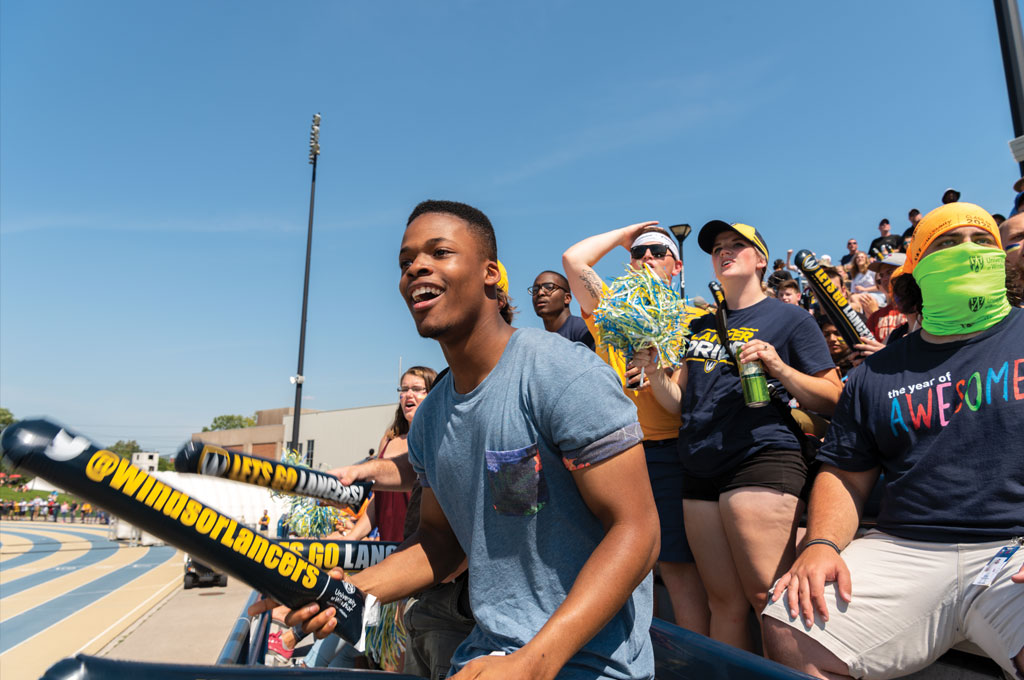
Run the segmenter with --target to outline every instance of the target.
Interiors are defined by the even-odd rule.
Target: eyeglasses
[[[661,244],[649,244],[647,245],[635,246],[630,249],[631,258],[637,260],[641,260],[649,249],[652,256],[656,258],[663,258],[671,252],[667,245]]]
[[[404,386],[397,388],[397,393],[403,394],[409,392],[413,392],[417,394],[423,394],[428,391],[426,387],[413,387]]]
[[[542,291],[551,294],[557,289],[562,290],[566,290],[563,288],[553,283],[547,282],[532,286],[527,289],[528,293],[532,296],[536,296]]]

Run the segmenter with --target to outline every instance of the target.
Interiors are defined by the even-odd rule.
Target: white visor
[[[640,235],[632,244],[631,248],[639,246],[655,244],[661,244],[667,246],[669,250],[673,255],[676,260],[680,260],[680,256],[677,245],[674,241],[665,235],[659,232],[651,231]]]

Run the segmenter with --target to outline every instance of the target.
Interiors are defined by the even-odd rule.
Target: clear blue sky
[[[20,417],[49,414],[106,444],[125,438],[166,453],[220,413],[244,413],[293,403],[309,187],[307,139],[311,113],[323,114],[306,355],[305,406],[325,410],[393,401],[399,362],[444,365],[436,343],[419,338],[397,291],[397,247],[407,214],[423,198],[469,201],[489,214],[498,232],[499,255],[508,268],[521,326],[539,326],[525,290],[539,270],[559,267],[562,250],[591,233],[646,219],[701,225],[711,217],[751,223],[764,233],[774,256],[794,247],[840,256],[846,238],[872,239],[881,216],[903,230],[909,208],[932,209],[948,185],[992,211],[1008,213],[1017,169],[1006,144],[1012,132],[993,8],[978,0],[840,3],[525,2],[65,2],[2,0],[0,15],[0,403]],[[690,294],[706,294],[711,265],[694,240],[685,245]],[[605,276],[618,276],[627,254],[621,250],[597,267]]]

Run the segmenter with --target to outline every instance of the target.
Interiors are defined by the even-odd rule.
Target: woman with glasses
[[[408,449],[406,440],[415,412],[431,388],[437,375],[433,369],[421,366],[415,366],[408,369],[403,375],[398,388],[399,401],[394,420],[384,435],[378,447],[377,459],[388,459],[407,453]],[[381,541],[401,542],[405,535],[407,509],[413,492],[407,491],[376,491],[365,514],[345,538],[352,540],[360,540],[376,529]]]

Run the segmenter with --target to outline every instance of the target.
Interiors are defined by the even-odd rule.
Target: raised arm
[[[650,226],[657,225],[658,221],[648,221],[624,227],[586,238],[572,246],[562,256],[563,265],[572,293],[584,314],[591,314],[600,302],[603,282],[593,269],[594,265],[617,246],[621,246],[628,250],[643,228]]]
[[[567,662],[611,620],[651,570],[657,558],[660,544],[657,512],[651,491],[642,445],[637,445],[616,456],[572,472],[574,480],[587,506],[602,523],[605,535],[578,574],[565,600],[530,642],[508,657],[483,657],[470,662],[452,679],[487,678],[526,678],[553,679]]]

